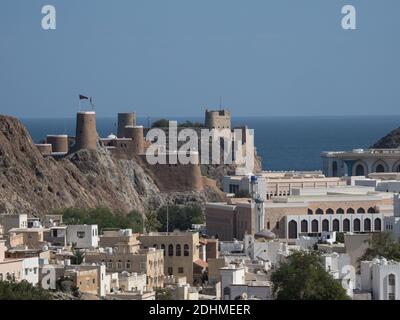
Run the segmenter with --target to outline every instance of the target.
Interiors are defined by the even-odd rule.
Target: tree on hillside
[[[362,257],[358,261],[365,261],[365,260],[369,261],[377,257],[383,257],[390,260],[400,261],[400,242],[396,241],[391,233],[387,232],[382,232],[378,233],[374,233],[370,241],[369,242],[369,246]]]
[[[191,228],[193,224],[202,224],[204,220],[201,208],[197,206],[168,206],[168,227],[169,231],[173,231],[174,229],[178,229],[183,231]],[[157,219],[161,224],[161,228],[158,230],[165,232],[167,229],[167,207],[161,207],[157,212]]]
[[[151,232],[158,231],[161,227],[162,226],[158,219],[157,213],[154,211],[149,211],[146,216],[145,224],[145,228],[146,232]]]
[[[346,292],[339,282],[334,279],[329,273],[325,271],[321,263],[320,255],[316,252],[296,251],[289,256],[286,262],[282,263],[278,269],[272,274],[271,279],[273,286],[273,293],[277,300],[346,300],[350,299]]]
[[[109,209],[105,208],[87,209],[81,209],[71,208],[63,211],[62,213],[63,217],[63,221],[67,224],[97,224],[100,231],[108,228],[131,229],[135,232],[143,232],[143,218],[141,212],[133,211],[127,214],[124,214],[120,212],[113,212]]]

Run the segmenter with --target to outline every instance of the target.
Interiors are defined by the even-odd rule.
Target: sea
[[[305,171],[322,169],[321,151],[341,151],[362,148],[367,148],[392,130],[400,127],[400,115],[398,116],[333,116],[315,117],[300,116],[270,117],[266,116],[260,117],[237,117],[232,119],[233,125],[245,125],[255,130],[255,143],[258,155],[262,157],[263,169],[273,171],[296,170]],[[35,142],[39,142],[49,134],[64,134],[75,135],[75,118],[24,118],[20,119],[26,126]],[[97,129],[101,137],[107,136],[111,133],[116,133],[116,118],[97,118]],[[146,126],[158,118],[137,118],[138,124]],[[202,118],[176,117],[172,119],[182,122],[186,120],[202,122]]]

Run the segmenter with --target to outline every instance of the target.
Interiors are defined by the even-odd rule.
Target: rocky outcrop
[[[38,151],[26,129],[18,119],[6,116],[0,116],[0,212],[41,214],[68,207],[92,208],[102,206],[125,212],[135,209],[143,212],[148,209],[154,209],[166,203],[182,203],[191,202],[200,204],[210,200],[221,200],[223,195],[212,181],[205,179],[203,191],[169,192],[161,192],[157,186],[157,182],[140,165],[137,161],[114,158],[106,149],[100,149],[96,151],[81,150],[58,161],[51,157],[43,157]]]
[[[398,128],[393,130],[388,134],[371,146],[371,148],[381,149],[398,148],[400,147],[400,128]]]

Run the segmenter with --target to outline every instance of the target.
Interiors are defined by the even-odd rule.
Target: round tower
[[[229,111],[225,110],[206,110],[205,115],[205,127],[211,129],[231,129],[231,115]]]
[[[129,138],[132,139],[133,143],[133,152],[136,154],[142,154],[144,151],[144,130],[143,126],[127,126],[124,128],[124,132],[123,134],[125,138]]]
[[[118,113],[118,120],[117,137],[120,138],[124,138],[125,127],[128,126],[136,126],[136,114],[133,112],[129,112],[131,113]]]
[[[66,135],[47,135],[46,141],[47,143],[52,145],[52,151],[56,153],[68,153],[68,136]]]
[[[75,150],[86,149],[93,150],[97,150],[98,135],[96,129],[96,115],[94,111],[87,111],[85,112],[78,112],[77,114],[76,131],[76,135]]]
[[[50,144],[36,144],[36,146],[41,154],[44,156],[47,156],[52,154],[52,145]]]

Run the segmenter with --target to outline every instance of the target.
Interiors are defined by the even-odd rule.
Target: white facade
[[[286,216],[286,238],[299,238],[301,234],[308,234],[312,233],[319,234],[324,231],[333,232],[381,232],[384,224],[383,215],[379,213],[365,213],[363,214],[352,214],[318,215],[290,215]],[[297,233],[297,237],[289,236]]]
[[[273,268],[277,267],[281,263],[283,259],[289,255],[292,250],[297,250],[301,247],[295,246],[290,246],[285,242],[280,240],[266,241],[258,241],[253,239],[255,238],[251,235],[246,235],[244,240],[245,246],[245,252],[251,259],[256,260],[260,260],[264,262],[269,262]]]
[[[256,176],[256,181],[252,184],[251,175],[246,176],[225,176],[223,180],[223,192],[230,194],[234,194],[240,191],[242,192],[246,192],[251,196],[252,189],[256,188],[257,195],[263,200],[266,200],[267,190],[267,186],[266,179],[261,176]]]
[[[353,290],[355,289],[356,275],[355,268],[351,264],[351,257],[347,254],[341,254],[334,252],[334,253],[322,255],[324,269],[331,274],[334,279],[340,281],[347,294],[351,297],[353,296]]]
[[[219,244],[219,249],[221,253],[228,253],[239,252],[243,252],[244,248],[244,244],[243,241],[240,241],[237,240],[233,241],[220,241]]]
[[[22,272],[21,279],[27,281],[33,285],[36,285],[39,281],[39,258],[37,257],[31,257],[29,258],[24,258],[22,264]]]
[[[371,173],[394,172],[400,172],[400,149],[355,149],[351,151],[323,152],[321,155],[323,162],[323,173],[328,177],[357,176],[366,176]]]
[[[144,272],[143,274],[133,273],[123,272],[118,275],[119,284],[119,288],[123,291],[146,291],[147,276]]]
[[[235,300],[244,295],[246,295],[248,299],[254,299],[267,300],[271,298],[271,290],[269,284],[262,282],[258,282],[246,283],[245,278],[245,268],[242,266],[229,265],[231,266],[225,267],[220,269],[221,275],[221,300]]]
[[[74,244],[76,248],[82,249],[86,249],[97,248],[99,239],[98,234],[98,225],[68,225],[67,230],[67,243]]]
[[[400,288],[399,284],[400,276],[400,262],[388,261],[383,258],[381,259],[375,259],[372,261],[361,261],[361,290],[372,291],[372,300],[400,300]]]

